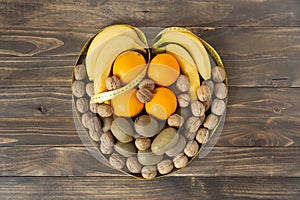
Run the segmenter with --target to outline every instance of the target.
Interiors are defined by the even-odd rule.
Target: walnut
[[[143,177],[146,179],[151,179],[155,178],[155,177],[157,174],[157,170],[155,166],[151,166],[151,165],[149,166],[145,166],[143,167],[141,172]]]
[[[180,94],[178,97],[178,100],[179,106],[183,108],[188,106],[190,104],[190,100],[191,100],[189,95],[185,93],[184,94]]]
[[[185,154],[184,156],[184,153],[180,153],[180,154],[174,157],[173,160],[174,166],[177,168],[182,168],[186,166],[188,162],[188,158]]]
[[[94,86],[93,82],[89,82],[91,83],[86,84],[86,92],[90,98],[91,97],[94,95]]]
[[[210,100],[212,95],[211,91],[210,90],[210,89],[206,83],[207,82],[203,82],[201,86],[197,89],[197,94],[198,98],[201,102],[205,102]]]
[[[188,142],[184,150],[184,152],[188,157],[192,157],[196,155],[199,149],[199,145],[198,144],[195,140],[192,140]]]
[[[188,118],[186,123],[185,126],[186,130],[192,133],[196,132],[198,130],[202,123],[202,120],[198,117],[192,116]]]
[[[222,99],[224,99],[227,95],[227,91],[228,93],[226,85],[223,83],[217,83],[215,86],[215,91],[214,91],[217,98]]]
[[[168,125],[173,127],[177,127],[178,128],[182,126],[184,122],[184,118],[178,114],[174,114],[170,116],[169,117],[167,121]]]
[[[80,113],[84,113],[88,111],[89,107],[88,102],[86,98],[80,98],[76,100],[76,107],[77,109]]]
[[[114,143],[114,138],[111,132],[110,131],[106,131],[108,132],[104,132],[101,136],[100,138],[101,144],[102,144],[107,147],[113,147]]]
[[[107,78],[106,82],[106,86],[107,90],[113,90],[117,89],[121,87],[121,83],[118,77],[115,76],[111,76]]]
[[[155,84],[153,80],[149,79],[145,79],[140,82],[138,87],[140,88],[138,89],[144,88],[149,89],[147,90],[153,91],[155,87]]]
[[[142,103],[146,103],[150,101],[152,99],[152,95],[151,91],[146,88],[141,88],[137,91],[136,95],[137,99]]]
[[[83,80],[86,76],[86,69],[84,65],[82,64],[77,65],[74,69],[74,75],[76,80]]]
[[[157,164],[157,168],[160,174],[166,174],[170,173],[173,169],[174,168],[174,164],[173,164],[172,160],[166,159],[168,160],[164,160]]]
[[[83,97],[85,94],[85,85],[83,81],[76,81],[78,80],[74,81],[72,85],[72,89],[74,96],[78,97],[79,98]]]
[[[199,116],[197,117],[202,116],[203,116],[205,112],[205,106],[200,101],[196,100],[197,101],[193,101],[191,104],[191,108],[192,114],[195,116]]]
[[[190,88],[190,83],[188,77],[184,75],[180,75],[177,80],[176,83],[176,88],[181,92],[187,92]]]
[[[128,159],[127,157],[126,165],[128,170],[133,173],[139,173],[141,171],[141,167],[142,167],[137,158],[135,157],[129,157]]]
[[[224,101],[219,99],[214,99],[212,103],[211,110],[211,112],[215,114],[220,116],[221,115],[223,114],[226,108],[226,105]]]
[[[197,142],[201,144],[202,144],[206,143],[209,137],[209,131],[205,128],[201,128],[197,131],[196,138]]]
[[[113,155],[112,153],[109,159],[110,164],[115,168],[118,169],[122,169],[125,165],[125,160],[122,156],[117,153],[113,153]]]
[[[218,121],[218,117],[217,116],[213,114],[209,114],[205,120],[203,124],[204,127],[210,130],[211,130],[216,126]]]
[[[93,114],[90,112],[87,112],[83,114],[81,119],[82,123],[82,124],[85,128],[89,128],[88,127],[89,120],[93,117]]]
[[[215,82],[223,82],[225,80],[226,76],[225,70],[221,67],[217,66],[213,68],[212,69],[212,77]]]
[[[112,110],[111,106],[107,104],[103,103],[101,104],[97,104],[96,111],[101,117],[108,117],[112,116],[113,111]]]
[[[137,138],[135,141],[135,145],[138,149],[143,151],[150,148],[150,147],[152,143],[151,139],[149,138]]]

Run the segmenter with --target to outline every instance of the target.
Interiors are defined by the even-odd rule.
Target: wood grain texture
[[[129,177],[88,177],[84,179],[73,177],[5,177],[0,180],[0,191],[3,200],[10,199],[65,199],[150,199],[164,199],[168,200],[179,199],[189,199],[193,200],[202,199],[241,200],[250,199],[263,199],[274,200],[297,199],[300,194],[300,178],[262,177],[171,177],[149,181],[137,181]]]
[[[300,151],[299,147],[291,147],[287,148],[281,147],[268,148],[258,147],[241,148],[233,147],[216,147],[204,158],[195,159],[190,165],[171,176],[244,176],[267,176],[300,177],[300,163],[298,162],[300,158]],[[99,158],[99,154],[93,157],[85,147],[33,147],[25,146],[23,147],[0,147],[0,176],[127,176],[120,172],[110,168],[102,164],[95,158]]]
[[[216,146],[300,146],[300,107],[298,102],[300,101],[300,90],[296,88],[243,88],[229,87],[229,98],[226,121],[221,135]],[[30,88],[26,87],[24,88],[1,88],[0,91],[0,129],[0,146],[30,145],[63,146],[81,146],[81,142],[78,137],[74,123],[72,112],[71,88],[50,87]],[[28,140],[29,136],[32,139]]]
[[[300,66],[300,4],[298,0],[247,0],[243,1],[229,0],[190,0],[186,1],[176,0],[157,1],[113,0],[61,0],[42,1],[34,0],[0,0],[0,199],[200,199],[242,200],[247,199],[278,199],[297,200],[300,195],[300,105]],[[188,27],[212,45],[219,53],[224,61],[229,81],[229,100],[225,125],[216,145],[205,158],[197,159],[184,169],[168,177],[147,181],[138,181],[100,163],[83,145],[76,131],[72,114],[72,105],[70,83],[73,66],[82,47],[89,37],[105,26],[116,23],[128,23],[145,29],[150,35],[162,27],[175,26]]]
[[[230,86],[243,87],[300,87],[300,67],[297,67],[300,60],[299,56],[300,52],[300,27],[294,27],[283,28],[275,27],[261,27],[257,28],[241,27],[227,27],[205,30],[201,28],[191,28],[191,30],[213,45],[223,59],[226,69]],[[0,29],[3,33],[0,37],[0,56],[3,60],[0,64],[0,87],[49,86],[60,86],[69,87],[71,76],[73,66],[81,49],[84,44],[97,30],[89,31],[85,33],[79,30],[75,31],[53,30],[46,30],[6,29]],[[145,31],[154,32],[160,30],[159,28],[146,28]]]
[[[8,0],[1,0],[0,9],[1,16],[0,21],[2,26],[11,27],[24,26],[32,28],[37,28],[52,27],[73,29],[94,27],[99,28],[112,23],[127,23],[139,26],[168,26],[172,25],[197,26],[296,26],[300,24],[299,20],[300,14],[299,4],[297,0],[288,0],[283,3],[276,0],[265,1],[257,0],[241,1],[227,0],[201,1],[193,0],[189,1],[171,0],[160,2],[154,0],[146,1],[138,1],[130,0],[120,1],[114,0],[88,1],[80,0],[75,2],[71,1],[42,1],[34,0],[30,1]]]

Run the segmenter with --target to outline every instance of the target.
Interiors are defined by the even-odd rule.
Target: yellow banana
[[[167,44],[165,47],[166,52],[172,55],[176,58],[180,65],[182,73],[187,76],[190,82],[190,88],[189,93],[192,101],[197,100],[197,96],[196,92],[198,88],[200,85],[200,81],[199,74],[197,70],[196,65],[194,61],[188,51],[183,47],[177,44],[174,44],[170,43],[172,44]]]
[[[156,38],[157,41],[153,44],[153,49],[158,48],[164,43],[175,43],[180,45],[187,49],[190,54],[195,62],[199,72],[205,81],[206,80],[211,78],[211,66],[209,57],[207,52],[205,48],[199,39],[194,34],[187,30],[183,30],[179,29],[180,30],[172,29],[167,29],[160,32]]]
[[[110,74],[112,65],[116,57],[123,52],[129,50],[142,50],[144,47],[139,44],[135,40],[130,37],[126,36],[119,36],[111,40],[107,41],[104,46],[100,49],[98,54],[96,58],[94,74],[94,90],[95,94],[98,94],[102,92],[106,91],[106,80],[109,75]]]
[[[146,48],[147,46],[147,42],[143,33],[138,29],[134,27],[128,25],[122,24],[118,25],[115,25],[109,26],[105,28],[95,36],[95,37],[92,41],[87,52],[86,61],[86,63],[87,73],[90,80],[94,80],[94,74],[96,66],[98,66],[96,62],[100,51],[106,44],[108,42],[120,36],[125,36],[129,37],[133,39],[138,43],[140,44],[141,48]]]

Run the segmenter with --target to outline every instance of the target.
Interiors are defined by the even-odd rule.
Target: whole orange
[[[162,53],[155,56],[150,62],[150,64],[148,70],[148,76],[159,85],[162,86],[168,86],[174,83],[177,79],[180,73],[180,67],[176,59],[171,55],[166,53]]]
[[[146,61],[143,56],[143,55],[138,52],[134,51],[126,51],[118,56],[115,60],[113,66],[113,75],[117,76],[121,81],[124,84],[126,84],[133,80],[136,76],[142,72],[146,65]]]
[[[154,90],[152,98],[149,102],[146,103],[145,107],[148,114],[162,120],[166,120],[169,116],[175,112],[177,107],[177,100],[175,94],[169,89],[165,87],[159,87]]]
[[[117,96],[111,100],[111,104],[113,109],[114,114],[118,116],[129,117],[133,117],[137,115],[141,112],[144,107],[144,104],[139,101],[136,96],[137,90],[135,89],[131,89]]]

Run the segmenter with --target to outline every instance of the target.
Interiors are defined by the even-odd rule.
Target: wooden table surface
[[[249,0],[245,1],[227,0],[200,1],[196,0],[183,1],[177,0],[156,1],[150,0],[146,1],[128,0],[121,1],[109,0],[72,0],[50,1],[28,0],[0,0],[0,168],[0,199],[152,199],[300,199],[300,17],[300,2],[296,0]],[[229,100],[226,119],[223,131],[215,147],[205,158],[196,160],[185,169],[168,177],[147,181],[140,181],[105,166],[96,160],[83,146],[76,131],[72,114],[72,104],[70,83],[73,65],[84,43],[101,28],[114,23],[126,23],[140,27],[156,27],[181,26],[190,28],[213,46],[220,54],[224,62],[229,80]]]

